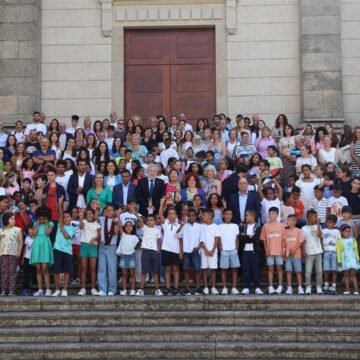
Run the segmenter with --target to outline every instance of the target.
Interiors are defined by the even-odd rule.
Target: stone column
[[[301,35],[300,48],[302,56],[302,63],[301,61],[303,95],[302,108],[302,117],[304,121],[315,123],[315,126],[325,122],[340,123],[344,122],[343,101],[342,86],[340,20],[340,15],[341,5],[339,0],[299,0],[300,8],[300,26]]]
[[[32,119],[32,112],[36,110],[40,110],[40,66],[41,58],[40,41],[41,37],[40,20],[40,1],[36,0],[14,0],[12,1],[0,1],[0,119],[7,125],[13,126],[16,119],[20,119],[26,121]]]

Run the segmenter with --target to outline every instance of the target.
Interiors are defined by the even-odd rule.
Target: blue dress
[[[342,265],[341,268],[342,271],[351,269],[355,269],[356,270],[360,268],[360,266],[356,252],[356,248],[355,241],[352,237],[345,239],[343,238],[339,240],[342,243],[341,260]]]

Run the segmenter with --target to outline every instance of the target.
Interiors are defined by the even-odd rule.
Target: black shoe
[[[163,294],[164,296],[168,296],[172,295],[171,290],[168,288],[167,288],[163,290]]]
[[[179,289],[175,289],[172,291],[172,295],[175,296],[179,296],[180,294],[180,293]]]
[[[200,288],[195,291],[195,295],[204,295],[204,293],[202,289]]]
[[[181,295],[184,296],[190,296],[191,295],[191,291],[190,293],[189,289],[185,289],[182,293]]]

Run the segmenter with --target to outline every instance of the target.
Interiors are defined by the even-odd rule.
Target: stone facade
[[[234,117],[237,113],[248,114],[259,112],[265,121],[272,121],[277,114],[286,113],[294,124],[302,120],[344,119],[354,125],[360,112],[360,2],[355,0],[196,0],[43,0],[38,2],[30,0],[0,0],[0,115],[6,121],[15,117],[24,117],[40,106],[39,54],[41,54],[41,110],[46,113],[48,118],[56,117],[67,122],[73,112],[83,116],[89,115],[93,119],[107,117],[112,110],[122,116],[124,112],[124,29],[135,27],[181,27],[214,26],[216,35],[216,77],[217,111],[227,113]],[[41,38],[41,52],[38,46]],[[40,17],[42,24],[39,31]]]

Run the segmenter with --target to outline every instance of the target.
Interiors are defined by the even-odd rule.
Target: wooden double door
[[[152,115],[164,115],[168,120],[170,115],[185,112],[193,124],[200,117],[211,117],[216,112],[215,58],[215,36],[213,27],[191,29],[131,29],[125,31],[125,114],[127,119],[134,114],[139,114],[145,119]]]

